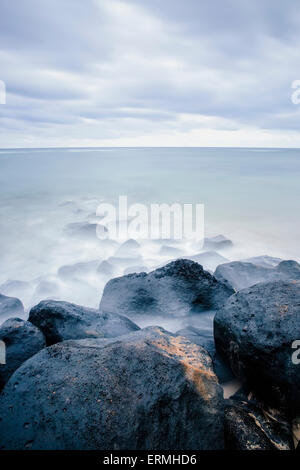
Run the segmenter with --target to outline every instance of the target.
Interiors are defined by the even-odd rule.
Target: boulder
[[[183,255],[185,251],[180,248],[174,246],[162,245],[159,251],[159,255],[163,256],[178,257]]]
[[[239,403],[229,400],[225,407],[225,420],[224,424],[225,446],[227,450],[294,450],[291,426],[275,419],[271,416],[266,414],[264,411],[254,404],[243,402]]]
[[[107,261],[102,261],[97,268],[97,273],[104,276],[109,277],[113,277],[116,273],[116,267],[111,264]]]
[[[204,240],[203,249],[206,250],[214,250],[212,251],[232,248],[233,246],[233,242],[222,235],[218,235],[218,236],[206,238]]]
[[[219,383],[223,384],[229,381],[233,380],[234,376],[230,368],[216,351],[214,342],[213,331],[203,330],[189,325],[183,329],[176,332],[177,335],[186,337],[193,343],[203,347],[208,352],[211,357],[213,363],[213,367],[214,371],[218,378]]]
[[[0,399],[0,448],[6,449],[107,450],[184,450],[223,449],[223,405],[222,390],[212,369],[211,359],[204,349],[157,327],[151,327],[114,340],[88,339],[59,343],[42,351],[22,365],[7,384]]]
[[[5,345],[6,359],[6,364],[0,365],[0,390],[1,390],[15,370],[19,368],[21,364],[45,347],[46,347],[46,343],[45,338],[41,331],[28,321],[25,321],[18,318],[10,318],[3,323],[0,327],[0,341],[3,341]]]
[[[264,402],[275,408],[283,409],[291,415],[298,415],[300,411],[300,368],[293,359],[293,341],[299,340],[300,310],[300,281],[278,281],[269,283],[262,283],[238,292],[229,299],[224,307],[217,312],[214,321],[214,337],[217,351],[227,360],[236,376],[247,383]]]
[[[295,280],[300,279],[300,265],[294,261],[283,261],[273,267],[265,267],[261,265],[240,261],[238,261],[219,265],[214,274],[217,279],[222,280],[227,280],[234,288],[238,290],[246,288],[261,282],[268,282],[280,280]]]
[[[85,276],[92,273],[96,272],[96,270],[99,265],[99,260],[92,260],[94,261],[85,262],[81,262],[75,263],[71,265],[65,265],[60,267],[58,271],[58,276],[62,279],[71,279],[82,276]]]
[[[41,302],[30,310],[29,317],[29,321],[40,329],[44,334],[47,340],[47,344],[51,345],[65,340],[72,339],[103,337],[114,337],[126,334],[132,331],[140,330],[138,326],[128,319],[118,314],[104,314],[95,309],[83,307],[78,305],[66,302],[49,300]]]
[[[121,244],[115,253],[116,258],[117,257],[126,258],[135,257],[139,255],[140,244],[135,240],[131,239],[130,239],[125,242]]]
[[[107,229],[99,224],[95,223],[79,222],[69,223],[65,228],[65,233],[70,236],[78,238],[89,239],[96,239],[97,230],[99,230],[103,229],[103,232],[107,232]]]
[[[23,316],[24,314],[24,307],[22,303],[18,298],[10,297],[0,294],[0,320],[5,320],[10,317],[17,316]]]
[[[145,314],[161,316],[184,316],[190,313],[210,310],[220,307],[234,291],[223,283],[218,281],[210,274],[203,270],[202,266],[190,260],[179,259],[149,273],[132,274],[110,280],[105,286],[99,309],[104,312],[119,313],[129,317]]]

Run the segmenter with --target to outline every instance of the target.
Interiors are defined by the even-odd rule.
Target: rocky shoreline
[[[27,321],[17,318],[23,308],[20,300],[0,295],[0,313],[12,316],[0,326],[0,340],[6,344],[6,364],[0,366],[0,449],[26,449],[205,450],[218,449],[241,450],[294,450],[298,445],[299,434],[297,426],[300,416],[300,364],[293,360],[293,343],[300,339],[300,266],[294,261],[272,260],[265,257],[261,261],[228,263],[218,266],[214,274],[205,271],[201,265],[190,259],[179,259],[148,273],[134,273],[110,280],[105,287],[99,309],[87,308],[66,302],[47,299],[31,308]],[[158,326],[140,328],[138,324],[143,315],[187,318],[191,315],[202,315],[207,312],[214,312],[214,332],[203,331],[190,325],[173,334]],[[238,383],[238,391],[224,399],[226,383]]]

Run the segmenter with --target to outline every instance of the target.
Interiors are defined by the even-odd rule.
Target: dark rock
[[[114,340],[88,339],[57,344],[42,351],[22,365],[7,384],[0,399],[0,446],[4,449],[23,449],[138,450],[186,450],[223,449],[223,406],[222,391],[213,372],[210,358],[204,349],[183,338],[177,337],[157,327],[151,327]]]
[[[19,299],[12,297],[10,297],[0,294],[0,319],[4,320],[10,317],[16,316],[20,316],[24,315],[24,308],[22,303]]]
[[[46,347],[46,342],[44,336],[41,331],[29,322],[16,318],[10,318],[0,326],[0,340],[5,343],[6,355],[6,365],[0,365],[0,390],[1,390],[15,370],[19,368],[21,364],[45,347]]]
[[[293,443],[291,426],[286,423],[279,421],[268,415],[261,409],[253,404],[245,403],[237,403],[230,400],[225,408],[225,425],[224,423],[225,445],[227,450],[292,450],[294,447]]]
[[[180,259],[149,273],[132,274],[110,280],[105,286],[100,306],[101,311],[115,313],[119,312],[129,317],[144,314],[150,314],[160,316],[183,316],[193,312],[197,312],[219,308],[233,292],[233,290],[217,280],[203,269],[200,265],[190,260],[184,260]]]
[[[227,360],[236,376],[243,381],[246,381],[262,400],[275,408],[284,409],[291,414],[297,415],[300,411],[300,370],[299,365],[293,363],[292,358],[293,351],[292,346],[294,341],[299,339],[300,311],[300,281],[279,281],[271,283],[262,283],[241,291],[231,297],[223,308],[217,312],[214,321],[214,334],[217,351]]]
[[[32,308],[29,314],[29,321],[38,327],[44,334],[47,340],[48,345],[70,339],[90,338],[101,337],[113,337],[123,335],[133,331],[139,330],[138,326],[128,319],[118,314],[104,314],[95,309],[80,306],[66,302],[49,300],[40,302],[38,305]]]
[[[234,288],[238,290],[249,287],[261,282],[268,282],[282,280],[296,280],[300,279],[300,265],[294,261],[283,261],[274,267],[265,267],[255,264],[247,262],[238,261],[219,265],[214,274],[217,279],[222,280],[227,280]]]

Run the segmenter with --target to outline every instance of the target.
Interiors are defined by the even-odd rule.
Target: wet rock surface
[[[130,318],[138,315],[145,314],[168,316],[184,316],[193,311],[204,311],[219,308],[228,298],[234,292],[231,288],[215,279],[212,275],[203,270],[202,266],[190,260],[180,259],[149,273],[132,274],[110,280],[105,287],[100,305],[100,310],[106,312],[118,312]]]
[[[99,337],[113,337],[122,335],[140,329],[132,321],[118,314],[104,314],[95,309],[87,308],[66,302],[49,300],[40,302],[39,304],[31,309],[29,316],[29,321],[40,329],[44,334],[47,340],[48,345],[70,339],[75,339]]]
[[[212,369],[211,359],[205,350],[183,338],[171,334],[158,327],[152,327],[115,339],[87,339],[60,343],[45,349],[23,364],[8,382],[0,398],[0,444],[2,449],[102,449],[129,450],[133,449],[176,450],[223,449],[223,407],[222,390]]]

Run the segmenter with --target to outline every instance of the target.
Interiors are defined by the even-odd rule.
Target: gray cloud
[[[0,106],[0,136],[3,147],[27,146],[110,145],[230,145],[300,146],[298,134],[300,111],[291,101],[291,82],[300,77],[299,49],[300,29],[300,13],[295,2],[284,4],[278,0],[214,0],[163,0],[50,0],[2,0],[0,8],[0,79],[7,83],[7,104]]]

